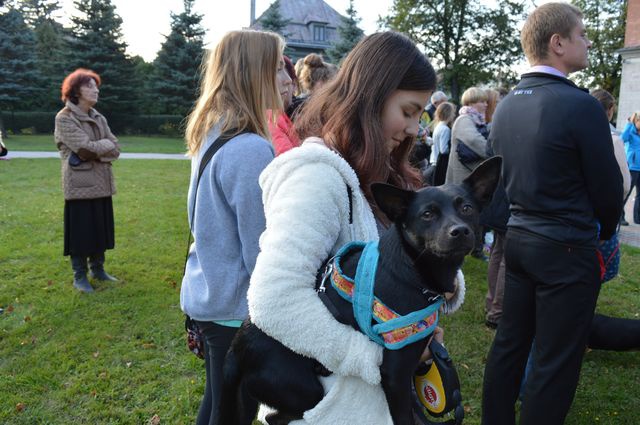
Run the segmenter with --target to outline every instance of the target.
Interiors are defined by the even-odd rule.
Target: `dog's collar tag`
[[[386,306],[381,300],[374,296],[375,275],[379,258],[378,243],[352,242],[342,247],[334,258],[333,265],[330,272],[332,286],[344,299],[352,303],[355,318],[360,328],[371,340],[390,349],[399,349],[407,345],[431,335],[437,325],[439,317],[439,310],[444,302],[443,296],[429,297],[430,305],[421,310],[402,316]],[[357,268],[355,280],[343,275],[340,265],[340,257],[353,249],[363,249]],[[374,319],[378,324],[372,325]]]

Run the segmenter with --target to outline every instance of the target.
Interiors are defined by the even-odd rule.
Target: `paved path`
[[[173,154],[151,153],[121,153],[120,159],[161,159],[184,160],[190,159],[184,154]],[[5,158],[9,159],[14,158],[60,158],[58,152],[27,151],[10,151]]]
[[[620,238],[622,243],[637,247],[640,247],[640,225],[632,223],[633,211],[633,205],[635,197],[633,192],[626,205],[625,210],[626,219],[631,224],[628,226],[621,226]],[[120,156],[121,159],[160,159],[183,160],[190,159],[183,154],[169,154],[147,153],[122,153]],[[15,151],[10,151],[5,158],[9,159],[14,158],[59,158],[58,152],[37,152]]]

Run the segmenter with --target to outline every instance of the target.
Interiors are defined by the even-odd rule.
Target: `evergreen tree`
[[[27,24],[33,28],[35,28],[47,21],[52,20],[52,15],[61,8],[58,0],[20,0],[19,2],[21,11]]]
[[[327,52],[329,59],[336,64],[340,63],[344,57],[348,54],[363,36],[364,34],[363,30],[357,26],[361,20],[358,16],[353,4],[353,0],[350,0],[348,9],[346,11],[348,16],[346,17],[341,16],[341,23],[338,28],[339,39]]]
[[[390,16],[380,19],[382,23],[391,28],[407,34],[416,42],[425,47],[426,53],[440,68],[439,72],[446,90],[450,90],[453,99],[458,99],[465,88],[487,82],[510,86],[517,78],[510,65],[523,58],[517,25],[521,21],[524,5],[521,0],[498,0],[493,8],[482,5],[479,0],[452,0],[444,1],[394,0]]]
[[[36,41],[34,33],[26,24],[20,11],[13,8],[0,15],[0,109],[5,111],[30,110],[34,107],[34,99],[40,94],[40,76],[37,69],[36,50]]]
[[[625,27],[625,21],[627,13],[627,0],[573,0],[573,4],[582,10],[588,38],[592,41],[589,57],[590,61],[589,67],[574,76],[575,80],[589,89],[602,88],[610,92],[617,98],[619,93],[621,80],[622,58],[615,52],[624,47]]]
[[[20,7],[26,21],[34,31],[37,43],[36,53],[38,70],[42,78],[41,83],[43,88],[37,109],[47,111],[54,111],[60,108],[60,85],[65,75],[66,61],[68,54],[68,48],[65,39],[69,36],[69,32],[64,29],[61,24],[55,21],[54,14],[60,9],[59,0],[20,0]]]
[[[202,15],[194,13],[192,9],[194,0],[184,0],[184,12],[178,15],[171,13],[171,32],[166,38],[154,62],[155,71],[151,83],[152,90],[157,99],[158,112],[165,114],[176,114],[186,116],[195,101],[198,88],[199,70],[203,54],[203,37],[205,32],[201,26]]]
[[[122,39],[121,25],[123,20],[116,14],[115,9],[110,0],[76,0],[74,4],[76,8],[82,15],[72,17],[74,37],[71,42],[70,56],[67,70],[71,71],[79,67],[91,69],[99,74],[102,80],[102,85],[100,89],[100,99],[99,110],[105,114],[116,114],[131,115],[137,113],[139,106],[138,96],[140,89],[140,82],[136,79],[135,66],[126,53],[127,44]]]
[[[261,27],[265,30],[274,32],[286,37],[284,30],[291,20],[287,19],[284,19],[281,14],[280,9],[280,0],[275,0],[269,7],[259,20]]]

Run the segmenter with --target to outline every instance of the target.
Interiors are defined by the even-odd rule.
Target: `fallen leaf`
[[[93,353],[93,357],[96,358],[98,358],[99,354],[99,351],[97,351]]]
[[[467,404],[467,405],[464,406],[464,410],[467,414],[471,412],[472,410],[471,406]]]
[[[153,343],[144,343],[143,342],[142,347],[146,349],[154,348],[157,346]]]
[[[9,305],[6,309],[7,313],[10,313],[14,311],[14,307],[11,305]]]
[[[470,369],[470,367],[464,363],[460,363],[460,365],[464,368],[468,370]]]
[[[18,412],[22,412],[24,411],[26,407],[25,404],[21,402],[16,404],[16,411]]]
[[[51,286],[55,283],[51,280],[48,280],[47,283],[48,286]]]
[[[103,379],[107,378],[107,373],[105,372],[101,372],[98,376],[99,378]]]
[[[25,316],[24,319],[25,322],[27,322],[31,321],[31,317],[29,316]]]
[[[132,363],[133,362],[126,362],[126,367],[129,368],[131,367]]]
[[[96,390],[92,390],[90,393],[91,396],[95,398],[97,398],[97,392]]]
[[[160,418],[156,413],[150,420],[150,424],[153,425],[159,425],[161,421],[160,422]]]

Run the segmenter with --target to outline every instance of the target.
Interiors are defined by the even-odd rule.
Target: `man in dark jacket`
[[[622,209],[622,178],[614,156],[607,118],[597,101],[565,77],[588,66],[588,53],[591,43],[587,38],[580,10],[567,3],[549,3],[539,7],[528,17],[521,34],[522,46],[532,68],[524,75],[516,88],[499,104],[493,120],[490,138],[495,151],[504,158],[503,177],[511,211],[505,245],[506,277],[503,314],[487,362],[484,379],[482,424],[487,425],[515,424],[515,404],[529,351],[533,340],[533,368],[526,383],[520,416],[520,425],[559,425],[563,423],[574,396],[600,284],[596,244],[612,236]]]

